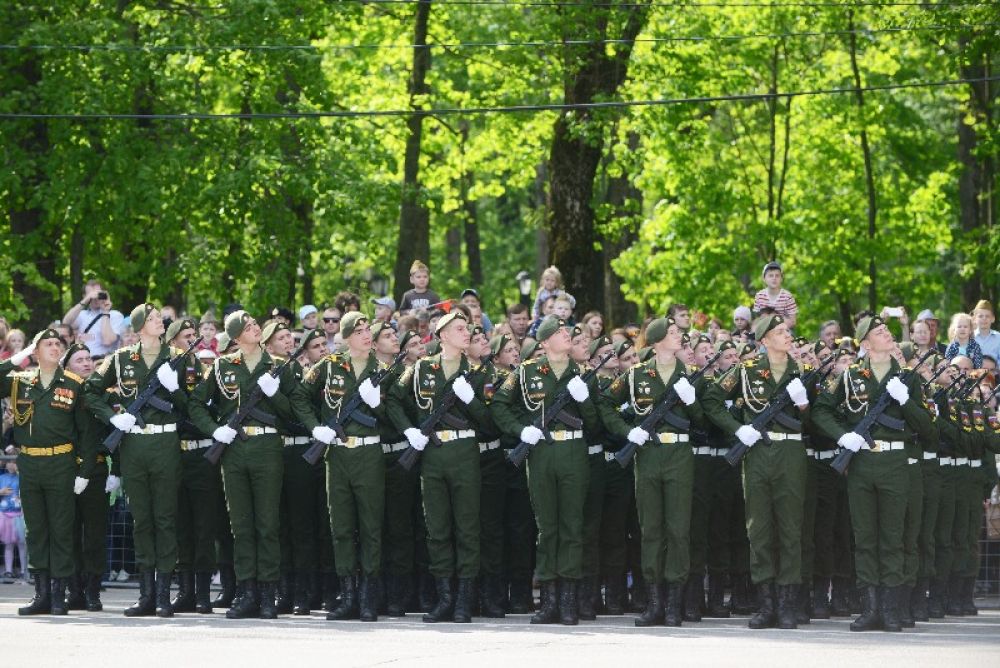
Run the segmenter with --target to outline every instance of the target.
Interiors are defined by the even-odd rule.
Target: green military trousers
[[[427,537],[426,541],[429,558],[429,572],[436,578],[449,578],[456,575],[463,580],[478,577],[480,569],[480,542],[479,527],[480,505],[480,457],[478,445],[474,437],[454,440],[443,443],[440,447],[429,444],[423,453],[421,465],[421,486]]]
[[[491,449],[484,449],[490,444],[484,443],[479,446],[484,451],[480,453],[480,551],[481,571],[483,575],[500,576],[504,573],[503,554],[504,528],[505,469],[504,452],[499,446],[499,442],[494,440],[495,447]]]
[[[181,470],[180,443],[176,433],[157,434],[126,434],[119,449],[123,489],[128,498],[134,524],[133,533],[136,564],[140,571],[172,572],[176,566],[178,554],[176,518]]]
[[[855,547],[855,567],[859,586],[898,586],[903,583],[904,555],[903,538],[908,500],[909,475],[907,453],[903,450],[876,452],[861,450],[853,457],[848,474],[848,490]]]
[[[33,572],[48,572],[51,577],[58,578],[69,577],[74,573],[73,546],[75,507],[73,488],[77,469],[72,452],[50,456],[32,456],[21,452],[17,459],[22,510],[25,523],[29,568]]]
[[[635,495],[641,534],[641,564],[643,576],[647,583],[682,583],[687,579],[690,568],[690,530],[692,495],[694,472],[694,456],[689,442],[664,444],[655,440],[655,436],[637,451],[635,458]]]
[[[100,575],[107,569],[107,531],[110,496],[105,490],[108,476],[108,469],[105,461],[100,461],[93,470],[87,487],[81,494],[76,496],[76,511],[74,525],[74,556],[75,572]]]
[[[217,501],[222,491],[222,481],[219,467],[208,462],[204,457],[205,449],[195,449],[181,452],[181,471],[177,509],[177,534],[178,552],[177,569],[183,571],[214,572],[217,562],[215,542],[219,529],[219,506]]]
[[[279,579],[280,561],[280,501],[283,472],[282,440],[278,434],[264,434],[250,437],[245,441],[237,439],[225,449],[222,460],[222,474],[234,543],[233,554],[234,569],[238,580],[256,579],[263,582],[275,582]]]
[[[922,477],[921,487],[922,491],[921,526],[918,539],[919,561],[919,577],[931,579],[936,575],[936,545],[935,530],[940,511],[942,479],[941,468],[937,457],[923,459],[920,465]]]
[[[327,496],[337,575],[341,577],[353,576],[359,572],[365,576],[378,576],[381,568],[382,552],[382,536],[385,507],[385,464],[381,444],[376,443],[357,447],[331,446],[327,453]]]
[[[538,532],[536,547],[536,576],[539,581],[546,582],[559,578],[576,580],[582,577],[584,507],[589,484],[590,464],[585,441],[580,438],[566,441],[540,442],[533,448],[527,462],[528,486]]]
[[[384,569],[387,574],[397,576],[409,576],[414,572],[416,549],[417,524],[415,510],[419,501],[419,473],[416,467],[409,472],[396,464],[403,449],[383,455],[385,470],[385,504],[382,548]],[[405,440],[401,445],[406,446]]]
[[[908,477],[908,486],[905,521],[903,532],[903,584],[914,586],[920,572],[920,555],[919,540],[922,524],[923,496],[923,480],[919,458],[910,457],[908,461],[907,471]]]

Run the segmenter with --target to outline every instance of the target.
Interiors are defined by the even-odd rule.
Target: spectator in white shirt
[[[64,316],[63,322],[70,323],[76,333],[76,341],[86,345],[94,357],[101,357],[117,349],[120,345],[120,333],[124,320],[123,314],[112,308],[112,301],[100,282],[92,279],[86,283],[83,299],[72,307]]]

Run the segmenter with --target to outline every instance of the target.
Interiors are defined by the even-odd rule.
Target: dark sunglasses
[[[339,323],[341,319],[338,317],[323,317],[323,322],[326,323]]]

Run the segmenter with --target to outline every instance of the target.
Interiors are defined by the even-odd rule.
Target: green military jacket
[[[266,352],[262,352],[261,359],[252,371],[248,371],[242,351],[218,357],[206,371],[203,379],[194,390],[188,405],[188,412],[193,425],[204,433],[210,435],[240,409],[242,399],[251,395],[257,387],[257,379],[279,364]],[[264,412],[286,420],[295,420],[296,416],[289,398],[296,390],[298,384],[290,367],[286,365],[279,376],[279,388],[273,397],[263,396],[257,407]],[[277,426],[249,416],[241,426],[269,427]]]
[[[620,439],[626,438],[631,428],[638,425],[647,413],[651,410],[679,379],[697,371],[696,367],[686,368],[680,360],[675,360],[670,376],[665,380],[657,368],[655,357],[634,365],[612,382],[598,404],[601,418],[608,431]],[[703,429],[705,425],[703,407],[697,399],[690,407],[678,400],[669,412],[690,422],[691,428],[686,432],[663,420],[659,423],[656,433],[688,433],[693,429]],[[705,382],[703,378],[693,384],[697,395],[704,392]],[[619,409],[623,404],[627,405],[628,413],[634,417],[629,421],[625,420]]]
[[[457,373],[451,378],[446,378],[439,353],[419,359],[413,366],[405,370],[390,390],[385,414],[401,433],[411,427],[419,427],[420,423],[434,411],[450,386],[451,381],[465,371],[470,371],[466,379],[476,392],[472,402],[467,405],[456,399],[449,412],[453,415],[469,422],[468,429],[474,429],[478,433],[488,432],[492,425],[491,413],[483,399],[483,389],[485,374],[480,366],[473,369],[467,358],[463,355]],[[455,428],[439,421],[436,430],[450,430]]]
[[[33,369],[25,371],[15,370],[14,364],[9,361],[0,362],[0,396],[10,397],[10,407],[13,414],[13,434],[14,444],[19,447],[48,447],[66,444],[73,444],[77,456],[87,460],[96,458],[96,454],[88,445],[90,440],[83,437],[88,427],[84,381],[80,376],[58,367],[48,387],[43,387],[39,379],[39,369]]]
[[[349,353],[345,352],[330,355],[322,359],[310,369],[302,384],[306,403],[293,399],[296,412],[309,433],[321,423],[325,423],[333,417],[347,417],[339,415],[343,404],[356,394],[361,383],[384,367],[377,359],[373,351],[369,355],[364,369],[356,376]],[[355,420],[348,420],[344,423],[344,430],[348,436],[368,437],[380,434],[379,423],[370,428]],[[380,421],[384,420],[385,413],[384,402],[374,409],[361,401],[358,410]],[[387,378],[382,385],[389,383]]]
[[[756,357],[736,365],[712,383],[708,383],[703,394],[702,407],[706,418],[722,430],[730,437],[734,437],[736,432],[741,426],[751,423],[756,416],[766,408],[772,398],[777,398],[786,392],[786,387],[791,380],[801,376],[799,365],[788,355],[786,370],[779,382],[775,382],[767,355],[763,353]],[[802,433],[808,433],[811,409],[801,410],[790,402],[781,412],[802,423]],[[767,426],[766,431],[784,433],[799,433],[774,420]]]
[[[181,385],[189,397],[203,378],[208,369],[195,354],[191,353],[186,358],[179,370],[181,377]],[[179,427],[179,435],[182,440],[202,440],[211,436],[211,434],[205,434],[191,422],[190,417],[186,415]]]
[[[162,345],[152,367],[147,367],[142,355],[141,342],[117,350],[105,358],[87,381],[85,386],[89,408],[95,417],[105,424],[110,424],[110,420],[116,413],[113,406],[120,403],[123,408],[127,407],[155,376],[151,369],[161,362],[165,363],[171,356],[183,353],[180,349]],[[146,424],[160,425],[180,422],[186,413],[188,396],[183,377],[178,373],[179,389],[172,393],[161,387],[154,395],[173,405],[172,411],[161,411],[147,403],[139,413]]]
[[[391,390],[398,383],[400,378],[407,368],[404,364],[399,364],[389,371],[387,376],[380,386],[382,401],[382,414],[385,415],[385,407],[388,403]],[[382,443],[391,445],[402,442],[405,438],[402,433],[391,420],[387,419],[380,419],[378,423],[378,427]]]
[[[508,376],[494,396],[491,409],[495,423],[503,433],[520,441],[521,430],[543,415],[547,408],[565,389],[570,379],[585,371],[579,365],[571,360],[561,377],[557,378],[546,356],[525,361]],[[598,400],[593,391],[593,387],[588,386],[591,391],[591,397],[582,403],[570,400],[565,407],[567,414],[581,418],[584,432],[600,429],[601,425],[597,407]],[[550,429],[570,430],[570,426],[562,425],[557,418],[550,424]]]
[[[859,363],[851,365],[842,374],[829,379],[824,390],[816,400],[813,410],[813,419],[822,433],[835,442],[864,418],[870,406],[878,401],[890,379],[898,374],[900,367],[895,359],[890,359],[890,368],[880,382],[872,370],[869,359],[865,358]],[[899,431],[877,423],[870,429],[870,436],[875,440],[911,442],[915,431],[921,442],[935,438],[935,428],[923,399],[921,379],[915,374],[911,374],[907,383],[910,399],[902,406],[892,399],[884,414],[890,417],[905,421],[906,429]]]

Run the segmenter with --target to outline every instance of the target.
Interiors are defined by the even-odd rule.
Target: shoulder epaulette
[[[170,346],[170,352],[171,356],[177,356],[182,354],[186,351],[185,350],[181,348],[173,346]]]
[[[538,358],[533,358],[526,360],[522,361],[522,366],[527,366],[536,365],[538,362]]]
[[[696,373],[699,369],[700,368],[695,365],[687,365],[687,372],[690,373]]]
[[[71,371],[63,369],[63,375],[68,378],[82,385],[85,382],[83,378]]]

